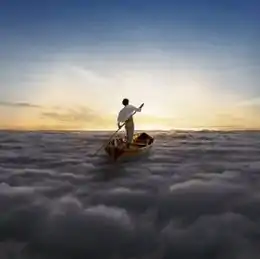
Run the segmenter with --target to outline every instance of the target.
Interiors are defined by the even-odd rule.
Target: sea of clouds
[[[102,151],[94,157],[92,155],[109,137],[111,133],[101,132],[14,132],[0,131],[0,258],[41,259],[117,259],[125,258],[140,259],[260,259],[260,132],[152,132],[155,142],[151,152],[138,158],[115,163],[111,162]]]

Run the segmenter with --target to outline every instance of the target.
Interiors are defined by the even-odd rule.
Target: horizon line
[[[188,132],[186,131],[195,132],[206,132],[204,131],[213,132],[260,132],[260,128],[232,128],[226,127],[220,128],[222,127],[216,128],[212,128],[206,127],[204,128],[182,128],[162,129],[148,129],[150,130],[144,129],[138,129],[134,131],[137,132],[141,132],[139,131],[146,132],[169,132],[173,131],[180,132]],[[0,128],[0,132],[6,131],[13,132],[101,132],[115,132],[116,130],[111,129],[107,130],[103,129],[55,129],[28,129],[16,128],[18,129],[12,128]]]

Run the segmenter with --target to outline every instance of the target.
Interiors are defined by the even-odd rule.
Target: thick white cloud
[[[157,133],[155,146],[150,154],[139,159],[117,164],[111,164],[102,153],[94,158],[88,157],[88,153],[99,147],[109,134],[75,133],[12,133],[1,131],[0,136],[1,147],[0,154],[0,236],[1,241],[0,252],[1,258],[7,259],[10,254],[19,258],[65,259],[78,258],[177,258],[256,259],[259,255],[259,242],[260,194],[259,133],[235,132],[224,133],[218,132],[187,132]]]

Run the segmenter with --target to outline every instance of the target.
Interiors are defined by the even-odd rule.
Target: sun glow
[[[128,98],[133,105],[138,106],[144,103],[143,112],[135,114],[135,128],[143,130],[166,130],[174,128],[201,128],[224,127],[244,127],[242,126],[258,127],[260,123],[255,120],[260,111],[246,106],[236,106],[242,99],[233,93],[228,94],[213,87],[212,82],[205,72],[180,70],[172,72],[171,68],[150,70],[146,69],[126,68],[124,63],[121,68],[108,64],[103,64],[103,71],[73,64],[55,63],[50,65],[48,77],[46,74],[39,76],[40,90],[32,93],[28,101],[32,101],[36,106],[9,108],[5,107],[6,113],[1,116],[1,127],[7,127],[61,129],[101,129],[112,130],[116,128],[117,115],[122,106],[122,98]]]

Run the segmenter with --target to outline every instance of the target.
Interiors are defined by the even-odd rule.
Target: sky
[[[142,129],[205,128],[238,129],[260,129],[260,3],[256,0],[240,1],[210,1],[202,0],[164,1],[131,0],[121,1],[59,1],[31,1],[27,0],[19,1],[2,1],[0,12],[0,128],[25,129],[116,129],[116,115],[122,107],[122,99],[127,98],[136,106],[145,103],[142,113],[136,115],[136,128]]]

